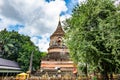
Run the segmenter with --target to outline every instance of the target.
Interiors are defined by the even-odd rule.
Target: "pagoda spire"
[[[62,27],[61,24],[60,17],[59,15],[59,20],[57,28],[58,27]]]
[[[56,36],[64,36],[64,32],[62,28],[62,26],[60,20],[60,15],[59,18],[58,25],[55,31],[51,36],[51,37]]]
[[[59,22],[60,20],[60,15],[59,17]]]

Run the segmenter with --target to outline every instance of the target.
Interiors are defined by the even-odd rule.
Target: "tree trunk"
[[[102,80],[109,80],[108,73],[107,65],[106,62],[101,62],[101,65],[103,69],[102,74]]]
[[[113,78],[113,74],[111,72],[110,76],[110,80],[115,80]]]
[[[87,79],[88,80],[90,80],[88,78],[88,74],[87,63],[86,64],[86,68],[85,72]]]
[[[104,71],[102,74],[102,80],[109,80],[109,78],[107,72]]]

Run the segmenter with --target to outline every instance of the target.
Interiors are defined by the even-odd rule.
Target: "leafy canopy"
[[[80,64],[79,66],[86,64],[88,64],[89,68],[90,71],[94,71],[94,70],[102,72],[109,72],[107,73],[118,72],[120,69],[120,29],[120,5],[116,6],[115,4],[114,6],[114,1],[110,0],[87,0],[87,1],[81,4],[76,6],[73,11],[72,17],[66,20],[65,24],[66,36],[66,42],[70,50],[70,54],[73,59],[76,63]]]
[[[13,60],[19,63],[19,64],[23,71],[27,71],[29,69],[30,59],[31,54],[33,51],[33,68],[31,69],[36,70],[40,67],[40,61],[41,57],[45,55],[45,53],[43,52],[41,52],[37,49],[39,48],[35,46],[31,41],[29,36],[22,35],[17,32],[14,31],[10,32],[5,29],[1,31],[0,32],[0,44],[2,47],[1,57],[6,59]]]

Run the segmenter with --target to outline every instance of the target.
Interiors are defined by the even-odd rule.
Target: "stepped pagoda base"
[[[40,64],[41,68],[40,71],[36,74],[41,75],[49,74],[47,75],[51,76],[55,76],[57,75],[64,76],[66,74],[68,74],[72,76],[73,74],[73,70],[75,67],[73,61],[72,62],[69,55],[69,51],[66,45],[65,46],[63,39],[64,41],[64,37],[65,33],[62,28],[60,21],[59,20],[57,28],[54,33],[50,36],[50,41],[48,50],[48,54],[41,60],[41,66]]]
[[[74,69],[73,61],[41,61],[41,68],[39,73],[42,74],[46,74],[46,72],[49,76],[58,75],[56,74],[61,74],[61,76],[65,76],[63,75],[68,74],[73,75],[73,67]]]
[[[56,70],[52,70],[50,69],[47,70],[47,69],[41,72],[41,70],[36,73],[35,76],[42,76],[47,74],[49,77],[57,76],[56,77],[60,75],[62,77],[66,75],[74,76],[73,72],[71,71],[65,70],[61,70],[63,71],[59,72]]]

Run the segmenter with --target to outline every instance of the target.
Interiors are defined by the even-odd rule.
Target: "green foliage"
[[[33,70],[37,70],[39,68],[40,64],[40,60],[44,54],[44,53],[39,51],[37,47],[32,43],[29,36],[25,36],[20,34],[19,33],[14,31],[10,32],[6,31],[6,28],[4,31],[3,29],[0,33],[0,41],[2,44],[2,54],[1,52],[2,57],[8,59],[13,60],[17,62],[18,62],[21,67],[23,71],[27,71],[29,69],[30,59],[31,54],[33,51]]]
[[[65,26],[66,34],[66,42],[70,50],[70,54],[73,59],[76,63],[87,64],[88,64],[89,69],[95,71],[93,70],[98,71],[104,73],[109,73],[118,72],[118,70],[120,70],[120,30],[120,10],[119,6],[115,6],[114,3],[114,1],[108,0],[88,0],[82,4],[78,5],[74,8],[73,13],[71,18],[66,20]]]
[[[97,80],[97,77],[95,75],[92,80]]]

